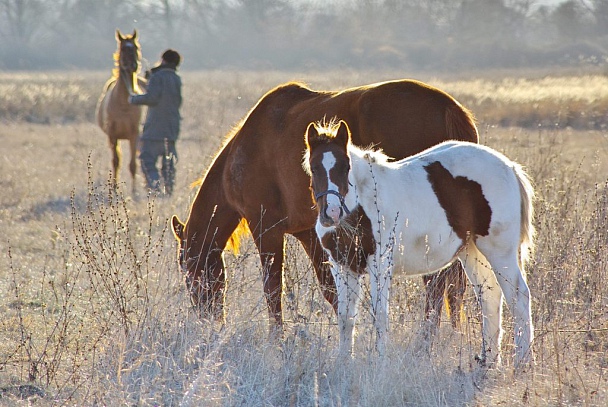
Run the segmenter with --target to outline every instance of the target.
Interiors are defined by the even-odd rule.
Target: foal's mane
[[[315,140],[315,144],[327,144],[333,141],[336,135],[340,122],[340,120],[335,116],[328,120],[325,116],[322,119],[316,122],[312,123],[317,130],[319,136]],[[312,174],[309,161],[310,157],[310,146],[306,146],[308,147],[304,151],[302,161],[302,167],[307,174],[307,175],[311,176]]]
[[[359,147],[353,144],[352,143],[349,136],[349,141],[347,146],[349,155],[360,158],[371,164],[375,164],[384,165],[392,161],[392,158],[386,155],[382,149],[376,148],[372,145],[367,147]],[[325,144],[331,143],[335,138],[341,121],[335,116],[327,120],[326,116],[320,120],[313,123],[317,129],[319,136],[314,143]],[[309,176],[311,175],[311,170],[309,164],[310,150],[308,147],[304,152],[302,162],[302,167]]]

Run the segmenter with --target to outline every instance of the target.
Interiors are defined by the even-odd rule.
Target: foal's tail
[[[534,209],[533,211],[534,190],[529,177],[519,164],[514,164],[513,167],[514,172],[518,181],[521,198],[521,211],[520,246],[520,267],[523,267],[530,258],[534,250],[534,241],[535,229],[533,223]]]

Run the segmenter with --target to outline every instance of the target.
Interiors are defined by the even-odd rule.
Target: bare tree
[[[0,33],[5,40],[14,42],[19,46],[27,46],[32,40],[36,32],[43,27],[41,17],[44,16],[44,11],[48,1],[42,0],[0,0]]]

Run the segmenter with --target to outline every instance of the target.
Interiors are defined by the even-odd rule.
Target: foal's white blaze
[[[338,197],[332,194],[328,194],[326,197],[327,206],[326,210],[326,214],[333,220],[335,224],[339,224],[341,212],[342,210],[340,201]],[[330,172],[333,168],[337,161],[333,153],[329,152],[324,152],[323,157],[322,163],[326,171],[326,176],[328,181],[328,185],[327,190],[333,190],[339,193],[339,187],[335,184],[334,184],[330,178]]]

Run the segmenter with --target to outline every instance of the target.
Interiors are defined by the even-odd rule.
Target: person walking
[[[160,64],[151,70],[145,94],[134,94],[129,97],[129,103],[137,105],[148,105],[148,110],[140,141],[140,152],[139,156],[142,170],[147,182],[147,187],[152,191],[160,194],[171,195],[173,191],[175,176],[175,167],[177,159],[176,142],[179,136],[181,119],[180,110],[182,102],[181,88],[182,84],[181,79],[177,72],[177,68],[181,62],[181,57],[179,53],[171,48],[162,53]],[[160,173],[157,164],[160,157],[161,163]]]

